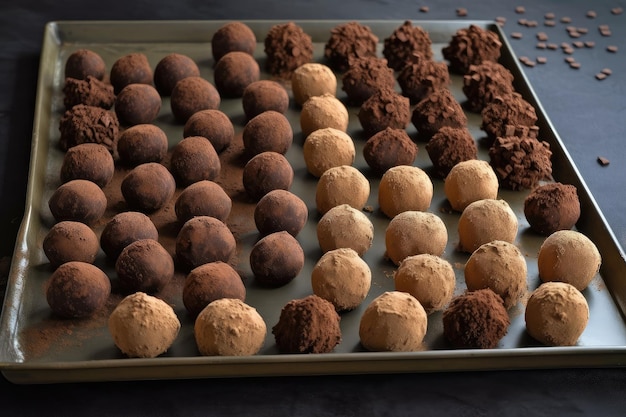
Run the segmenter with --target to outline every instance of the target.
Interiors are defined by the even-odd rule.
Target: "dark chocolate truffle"
[[[254,57],[244,52],[235,51],[225,54],[216,64],[214,70],[214,81],[217,89],[221,96],[228,97],[241,97],[246,87],[260,78],[260,68]]]
[[[492,141],[499,137],[510,136],[523,133],[530,134],[530,136],[536,137],[537,130],[534,125],[538,119],[534,107],[528,102],[517,92],[494,97],[483,109],[481,113],[482,119],[481,129],[485,131],[488,138]]]
[[[209,216],[196,216],[184,223],[176,238],[176,258],[177,262],[183,270],[189,271],[203,264],[217,261],[228,262],[235,252],[236,246],[236,242],[232,233],[224,223],[217,219]]]
[[[167,251],[157,240],[149,239],[141,239],[133,242],[126,246],[120,254],[116,261],[115,266],[119,284],[122,290],[127,293],[142,292],[149,293],[154,293],[163,289],[171,280],[174,274],[174,263],[172,257]]]
[[[158,92],[163,96],[170,96],[177,82],[184,78],[192,76],[200,77],[200,71],[195,61],[188,56],[177,53],[171,53],[160,60],[154,70],[154,84]]]
[[[293,139],[293,131],[289,121],[283,114],[272,110],[269,110],[256,116],[246,123],[243,132],[243,142],[246,152],[250,157],[268,151],[285,154],[291,146]]]
[[[145,163],[152,162],[161,162],[167,154],[168,148],[168,139],[164,131],[158,126],[151,124],[138,124],[123,131],[119,136],[117,148],[119,156],[121,162],[132,167]]]
[[[365,58],[356,58],[351,61],[350,66],[343,76],[342,81],[342,88],[346,93],[350,102],[357,105],[361,105],[366,100],[380,89],[385,88],[393,89],[396,81],[394,77],[393,70],[387,66],[386,60],[373,57],[367,57]]]
[[[182,140],[173,148],[170,162],[171,166],[170,168],[178,186],[185,187],[195,182],[203,180],[214,180],[219,176],[221,169],[221,164],[218,155],[210,141],[203,137],[199,136],[190,136]]]
[[[244,167],[243,174],[243,185],[248,195],[254,200],[258,200],[270,191],[277,189],[289,190],[293,182],[294,172],[292,167],[287,159],[281,154],[274,152],[264,152],[257,155],[248,161]]]
[[[417,146],[410,138],[404,129],[397,129],[387,128],[372,136],[365,144],[363,150],[363,154],[366,161],[376,174],[381,175],[385,173],[389,168],[400,165],[412,165],[417,155],[418,150]]]
[[[470,65],[475,65],[480,64],[485,61],[492,61],[497,62],[501,53],[500,49],[502,45],[496,33],[486,29],[483,29],[475,25],[470,25],[469,27],[459,29],[452,38],[447,46],[442,49],[443,57],[450,62],[450,70],[464,75],[469,69]]]
[[[186,77],[178,82],[172,91],[170,102],[172,112],[176,120],[181,123],[186,123],[189,118],[195,113],[202,110],[211,109],[218,109],[221,101],[220,95],[215,87],[208,81],[200,77]]]
[[[427,141],[440,129],[445,126],[457,128],[462,128],[467,126],[467,118],[461,106],[448,89],[443,89],[437,90],[418,103],[414,108],[411,121],[418,130],[418,138],[422,140]]]
[[[384,39],[383,55],[387,60],[390,67],[397,71],[401,71],[404,67],[412,62],[413,57],[417,55],[423,59],[428,60],[432,59],[433,54],[431,47],[432,42],[427,31],[419,26],[413,26],[412,22],[407,20],[397,28],[393,32],[389,37]]]
[[[225,24],[216,31],[212,37],[211,41],[212,49],[212,55],[215,62],[219,61],[223,56],[230,52],[239,51],[252,55],[255,50],[257,41],[254,32],[247,25],[242,22],[234,21]]]
[[[77,261],[89,263],[93,263],[100,248],[97,236],[91,228],[83,223],[72,221],[62,221],[57,223],[49,230],[44,239],[42,245],[45,254],[51,265],[55,268],[64,263],[71,261]]]
[[[77,179],[82,179],[92,181],[102,188],[110,182],[113,176],[115,167],[113,157],[109,151],[105,146],[94,143],[84,143],[68,149],[64,156],[60,172],[60,179],[64,183]]]
[[[290,234],[285,231],[279,231],[265,236],[254,245],[250,253],[250,266],[257,282],[263,285],[275,287],[282,286],[293,280],[300,272],[304,265],[304,252],[298,241]]]
[[[91,106],[100,107],[108,110],[112,107],[115,101],[115,96],[112,86],[101,81],[89,75],[85,79],[65,78],[65,84],[63,88],[64,97],[63,101],[66,109],[69,110],[74,106],[80,104]]]
[[[264,43],[264,51],[267,56],[266,64],[266,68],[269,73],[273,75],[288,79],[291,77],[292,72],[300,66],[311,61],[313,56],[313,46],[311,37],[303,31],[301,27],[292,22],[281,24],[277,24],[271,27],[266,36]]]
[[[391,88],[380,88],[363,103],[359,109],[358,118],[363,129],[368,137],[387,128],[400,129],[405,129],[410,122],[411,115],[409,99],[399,94]]]
[[[286,190],[277,189],[269,192],[258,201],[254,211],[254,218],[255,224],[261,235],[268,235],[275,232],[286,231],[295,237],[302,230],[306,223],[308,218],[308,208],[302,199],[296,195]]]
[[[113,152],[119,131],[119,122],[115,113],[98,107],[79,104],[66,111],[61,118],[59,128],[61,134],[59,142],[61,149],[65,151],[74,146],[84,143],[98,143],[104,145],[109,151]]]
[[[152,162],[150,163],[141,164],[132,169],[122,181],[121,188],[122,194],[129,208],[138,210],[144,212],[153,212],[163,207],[172,197],[176,187],[176,183],[172,175],[164,166],[158,163]]]
[[[198,136],[206,138],[213,146],[216,152],[220,153],[230,145],[234,137],[234,127],[227,115],[219,110],[213,109],[208,109],[195,112],[187,121],[183,130],[183,137]]]
[[[231,199],[221,186],[214,182],[206,180],[201,180],[190,185],[182,191],[176,200],[175,205],[175,210],[178,221],[183,223],[195,216],[211,216],[225,222],[229,215],[232,207],[232,203]]]
[[[103,230],[100,237],[100,245],[103,250],[109,259],[115,261],[124,248],[134,241],[145,239],[150,239],[157,240],[159,236],[157,228],[148,216],[140,212],[129,211],[116,214],[112,219],[108,221]]]
[[[575,186],[556,182],[542,185],[533,190],[524,201],[524,214],[531,228],[538,233],[547,236],[559,230],[569,230],[573,228],[580,216],[580,203]]]
[[[244,301],[246,296],[246,289],[240,276],[229,264],[219,261],[204,264],[192,269],[185,279],[182,296],[184,306],[192,317],[196,317],[207,305],[213,301],[224,298],[237,299]]]
[[[90,76],[102,81],[106,72],[106,66],[104,61],[100,55],[93,51],[88,49],[80,49],[70,54],[66,62],[64,74],[66,78],[71,78],[83,80]]]
[[[80,222],[90,225],[95,224],[103,215],[107,206],[107,200],[105,195],[101,188],[96,184],[88,180],[76,179],[63,184],[56,189],[50,198],[48,203],[51,212],[56,221],[62,221],[67,220]]]
[[[117,95],[115,105],[115,111],[119,121],[122,125],[131,126],[150,123],[155,120],[158,115],[161,108],[161,98],[158,92],[153,86],[145,84],[129,84],[122,89]]]
[[[63,318],[83,318],[88,317],[104,306],[111,292],[110,280],[104,272],[90,263],[72,261],[63,264],[57,268],[46,283],[46,300],[52,312]]]
[[[242,106],[247,118],[250,119],[266,111],[271,110],[284,114],[287,110],[289,105],[289,97],[285,88],[277,82],[270,80],[259,80],[248,85],[244,91],[242,98]]]
[[[467,106],[470,111],[479,112],[497,96],[505,95],[514,91],[513,82],[514,78],[511,72],[501,64],[491,61],[485,61],[478,65],[470,65],[468,72],[463,76],[463,85],[462,89],[467,99]]]
[[[378,37],[374,35],[370,28],[356,21],[352,21],[344,24],[341,24],[332,29],[329,39],[325,45],[324,54],[329,61],[330,67],[338,71],[346,71],[350,66],[351,59],[358,58],[376,57],[376,52],[378,41]]]
[[[116,95],[127,85],[136,83],[152,85],[153,79],[153,73],[150,64],[146,55],[142,53],[131,53],[121,57],[116,60],[111,68],[110,75],[110,81],[114,88]]]
[[[441,178],[445,178],[453,167],[460,162],[477,158],[477,146],[475,141],[470,132],[467,128],[456,128],[444,126],[432,136],[426,145],[426,149],[433,166],[435,175]]]
[[[435,91],[443,88],[447,88],[450,84],[450,79],[446,63],[416,58],[413,61],[407,64],[398,76],[398,83],[404,96],[408,97],[412,103],[416,103],[427,97]]]

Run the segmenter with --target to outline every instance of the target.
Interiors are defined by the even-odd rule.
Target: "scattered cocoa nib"
[[[610,164],[610,162],[607,158],[602,156],[598,156],[597,161],[598,159],[598,163],[602,166],[606,166]]]

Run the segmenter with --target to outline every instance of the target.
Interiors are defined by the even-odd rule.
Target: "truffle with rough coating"
[[[383,44],[383,55],[387,60],[390,67],[397,71],[401,71],[405,66],[409,64],[416,55],[424,59],[429,60],[434,56],[431,47],[432,42],[427,31],[419,26],[413,26],[411,21],[407,20],[394,30],[389,37],[385,38]]]
[[[337,78],[333,71],[326,65],[319,63],[307,63],[298,67],[293,73],[291,77],[291,86],[296,103],[301,106],[311,97],[326,94],[336,95],[337,87]]]
[[[513,92],[496,96],[482,109],[481,114],[482,121],[481,128],[487,135],[488,139],[492,142],[497,138],[524,134],[532,137],[536,137],[538,128],[534,125],[538,120],[535,108],[528,102],[518,92]]]
[[[485,61],[492,61],[497,62],[501,54],[501,43],[496,33],[472,24],[468,27],[457,30],[447,46],[442,49],[442,53],[445,59],[449,61],[451,70],[461,74],[466,74],[471,64],[477,65]]]
[[[353,165],[356,155],[356,151],[354,143],[351,137],[346,132],[330,127],[316,130],[307,136],[303,145],[303,155],[305,164],[309,173],[314,176],[319,178],[325,171],[333,167],[344,165]]]
[[[390,169],[397,166],[412,165],[417,155],[418,149],[417,145],[413,142],[404,129],[394,129],[388,127],[370,137],[366,142],[363,148],[363,155],[366,162],[373,171],[378,175],[382,175]]]
[[[48,205],[52,215],[56,221],[76,221],[84,223],[88,225],[93,225],[104,215],[107,205],[107,199],[101,188],[96,184],[88,180],[76,179],[60,185],[53,193],[48,201]]]
[[[284,114],[287,110],[289,106],[289,96],[286,89],[282,85],[275,81],[269,80],[258,80],[248,85],[245,89],[242,96],[242,106],[247,119],[249,120],[266,111],[271,110]]]
[[[118,94],[125,86],[136,83],[152,85],[153,81],[153,72],[147,57],[144,53],[134,52],[123,56],[117,59],[113,64],[110,71],[110,82],[114,88],[115,94]]]
[[[477,159],[478,154],[477,145],[468,128],[456,128],[444,126],[432,136],[426,145],[426,150],[432,163],[436,175],[444,179],[450,172],[453,167],[460,162]]]
[[[275,152],[281,154],[285,154],[289,149],[293,141],[293,131],[290,122],[284,114],[272,110],[268,110],[256,116],[247,122],[243,131],[243,142],[246,153],[251,157],[259,154],[263,152]]]
[[[251,250],[249,260],[251,269],[257,282],[266,286],[277,287],[285,285],[294,279],[300,272],[304,265],[305,259],[304,252],[300,244],[292,235],[285,231],[279,231],[267,235],[255,243]]]
[[[470,204],[476,201],[486,199],[493,199],[497,198],[499,187],[498,179],[494,171],[487,161],[475,159],[462,161],[453,166],[449,173],[445,178],[444,187],[444,192],[453,210],[461,212]]]
[[[216,300],[225,298],[245,301],[246,295],[246,289],[241,278],[235,269],[227,263],[217,261],[203,264],[191,270],[185,279],[182,295],[183,304],[190,315],[195,318],[207,305]]]
[[[319,129],[331,127],[345,132],[347,130],[349,119],[348,111],[343,103],[333,95],[329,94],[324,94],[320,96],[313,96],[303,104],[300,116],[300,124],[303,135],[306,137],[314,131]]]
[[[221,102],[220,94],[213,84],[201,77],[195,77],[187,77],[177,82],[171,94],[170,101],[171,110],[176,120],[180,123],[186,123],[193,114],[202,110],[213,109],[218,109]]]
[[[226,53],[216,64],[213,71],[215,86],[222,97],[242,97],[245,88],[252,83],[260,79],[260,68],[254,57],[247,53],[238,51]]]
[[[120,287],[127,294],[139,291],[145,292],[149,294],[157,292],[161,290],[172,280],[174,273],[174,262],[171,256],[168,252],[157,240],[151,239],[141,239],[131,243],[124,248],[116,260],[115,267]]]
[[[174,207],[177,219],[181,224],[196,216],[209,216],[214,217],[224,222],[227,220],[232,208],[232,200],[220,185],[212,181],[206,180],[200,180],[188,186],[180,193],[175,202]]]
[[[107,222],[100,236],[100,246],[110,260],[115,261],[124,248],[131,243],[137,240],[146,239],[158,240],[158,230],[150,218],[144,213],[133,211],[128,211],[117,214]]]
[[[172,150],[170,162],[170,169],[175,179],[178,186],[185,187],[199,181],[206,180],[214,180],[220,175],[221,169],[221,163],[218,154],[210,141],[204,137],[198,136],[189,136],[180,141]]]
[[[403,95],[409,98],[411,103],[417,103],[426,98],[437,90],[448,87],[451,83],[447,65],[442,62],[438,62],[428,59],[423,59],[420,57],[414,57],[412,61],[407,64],[398,75],[397,80]]]
[[[514,92],[513,82],[514,78],[511,72],[505,67],[499,63],[494,61],[485,61],[477,65],[470,65],[468,71],[463,78],[463,85],[462,90],[467,98],[467,106],[471,112],[479,112],[496,97],[508,94]]]
[[[319,213],[324,214],[333,207],[342,204],[347,204],[359,210],[365,206],[370,194],[370,185],[368,180],[359,170],[354,167],[345,165],[330,168],[321,175],[317,183],[315,196],[316,206]]]
[[[176,183],[174,178],[170,172],[162,165],[158,163],[152,162],[138,165],[134,168],[126,175],[122,181],[121,188],[122,194],[129,208],[144,212],[154,212],[165,206],[173,196],[176,188]]]
[[[434,214],[429,212],[415,211],[409,210],[400,213],[392,218],[387,227],[385,235],[386,254],[395,265],[399,265],[407,256],[417,255],[425,253],[440,256],[442,255],[447,244],[448,238],[447,228],[441,218]]]
[[[292,184],[294,176],[293,168],[285,156],[276,152],[261,152],[249,160],[244,167],[243,172],[243,185],[246,192],[253,200],[258,200],[271,191],[276,189],[289,190]]]
[[[265,235],[280,231],[286,231],[295,237],[304,227],[308,218],[308,209],[304,201],[296,195],[286,190],[278,189],[269,192],[262,197],[255,206],[254,213],[254,222],[260,234]]]
[[[90,76],[103,81],[106,71],[106,64],[100,55],[94,51],[82,48],[71,53],[68,57],[65,64],[64,71],[65,78],[71,78],[83,80]]]
[[[369,97],[359,108],[358,117],[360,123],[366,135],[370,137],[376,133],[388,128],[399,129],[405,129],[410,122],[411,117],[410,102],[408,98],[398,93],[392,88],[380,88]]]
[[[74,261],[78,261],[88,263],[93,263],[100,248],[98,238],[93,230],[88,226],[81,222],[69,221],[61,221],[52,226],[46,234],[42,243],[42,248],[52,267],[55,268],[67,262]]]
[[[91,106],[100,107],[107,110],[111,108],[115,102],[115,95],[112,86],[103,82],[89,74],[85,79],[66,78],[63,88],[63,102],[67,111],[75,105],[82,104]]]
[[[419,167],[406,165],[402,165],[391,168],[384,173],[379,184],[378,201],[381,210],[387,217],[392,218],[402,212],[411,210],[416,211],[426,211],[430,206],[433,198],[434,188],[432,181],[426,173]]]
[[[418,137],[422,140],[427,141],[444,126],[456,128],[462,128],[467,126],[467,117],[457,100],[447,88],[443,88],[435,91],[418,103],[413,110],[411,121],[418,130]]]
[[[85,143],[73,147],[67,150],[64,156],[60,172],[60,177],[62,184],[77,179],[89,180],[95,183],[101,188],[110,183],[113,177],[115,167],[113,158],[111,154],[105,146],[94,143]]]
[[[567,230],[572,229],[580,217],[581,209],[576,187],[572,185],[557,182],[541,185],[531,191],[524,201],[524,215],[530,226],[535,232],[547,236],[558,230]]]
[[[228,262],[235,252],[236,248],[236,242],[232,233],[224,223],[218,219],[208,216],[196,216],[184,223],[177,236],[175,246],[177,264],[185,271],[189,271],[203,264],[217,261]]]
[[[472,253],[482,245],[495,240],[501,240],[506,242],[513,243],[516,237],[518,229],[518,222],[515,214],[509,205],[505,200],[489,199],[482,199],[469,204],[462,212],[458,222],[459,244],[459,249],[465,252]]]
[[[362,24],[356,21],[352,21],[338,25],[331,30],[330,36],[324,47],[324,56],[329,62],[330,67],[337,71],[343,72],[347,70],[350,66],[351,61],[356,58],[376,57],[378,38],[372,31],[370,27]]]
[[[59,123],[60,137],[59,144],[62,150],[65,151],[74,146],[84,143],[96,143],[104,145],[110,152],[114,152],[119,132],[119,122],[114,112],[98,107],[79,104],[66,111],[61,118]]]
[[[162,58],[157,64],[154,70],[154,85],[161,96],[170,96],[177,82],[184,78],[192,76],[196,77],[200,76],[200,71],[198,66],[194,60],[188,56],[178,53],[170,53]]]
[[[346,204],[342,204],[332,208],[321,217],[317,225],[317,236],[320,247],[323,252],[326,252],[341,248],[349,248],[354,250],[360,256],[364,255],[372,246],[374,235],[374,228],[372,223],[364,213]]]
[[[126,129],[120,134],[117,147],[120,161],[126,165],[132,167],[145,163],[154,162],[161,162],[166,156],[168,149],[168,139],[166,133],[158,126],[151,124],[137,124]]]
[[[243,22],[236,21],[226,23],[217,30],[211,38],[212,54],[214,61],[217,62],[225,55],[230,52],[237,51],[244,52],[252,55],[256,48],[257,40],[255,35],[251,28]]]
[[[393,89],[396,82],[394,75],[393,70],[387,66],[387,60],[375,57],[365,57],[363,58],[356,58],[351,61],[350,66],[344,74],[342,78],[342,90],[346,92],[348,101],[355,105],[359,106],[381,88],[388,88]]]
[[[226,114],[219,110],[215,109],[201,110],[191,115],[185,124],[183,130],[183,137],[198,136],[206,138],[213,146],[216,152],[220,153],[230,145],[234,137],[234,127],[232,122]]]
[[[272,75],[287,79],[291,78],[292,72],[299,67],[311,61],[313,57],[313,45],[311,36],[304,32],[302,28],[293,22],[274,24],[269,30],[264,41],[264,51],[267,57],[266,64],[267,71]]]
[[[499,180],[501,186],[512,190],[531,189],[542,180],[552,180],[552,165],[551,158],[552,154],[549,143],[525,135],[517,136],[498,137],[489,150],[490,163]]]

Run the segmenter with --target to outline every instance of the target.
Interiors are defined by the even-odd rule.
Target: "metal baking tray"
[[[358,325],[362,312],[372,299],[393,287],[393,265],[384,258],[384,231],[388,221],[377,209],[377,177],[370,175],[361,152],[365,139],[356,116],[359,109],[351,106],[349,131],[357,147],[355,166],[369,175],[372,191],[368,203],[375,211],[365,213],[375,225],[375,244],[364,256],[374,273],[371,291],[361,307],[341,315],[342,341],[331,354],[284,355],[277,352],[271,329],[287,301],[311,294],[310,271],[321,254],[315,234],[317,215],[314,198],[315,179],[306,173],[301,151],[304,139],[299,127],[299,112],[292,99],[287,115],[294,129],[294,143],[287,156],[296,171],[292,191],[301,196],[309,207],[309,221],[298,237],[307,257],[305,267],[294,281],[278,289],[256,287],[248,263],[249,250],[258,237],[250,216],[254,206],[234,198],[236,209],[229,222],[239,224],[237,267],[247,287],[247,303],[257,308],[268,325],[266,344],[258,355],[246,357],[200,357],[192,335],[193,323],[185,311],[180,296],[184,274],[177,273],[172,284],[158,295],[173,305],[183,325],[180,334],[168,353],[154,359],[127,359],[116,348],[106,328],[107,314],[121,297],[111,299],[104,312],[91,320],[57,320],[50,314],[42,288],[51,271],[40,245],[53,221],[46,202],[59,183],[58,174],[63,155],[58,146],[58,123],[63,111],[62,93],[64,64],[71,51],[85,47],[100,53],[109,68],[118,57],[131,52],[145,52],[153,68],[166,53],[177,52],[191,56],[200,66],[203,78],[213,81],[210,37],[226,21],[96,21],[52,22],[46,25],[41,58],[32,141],[32,152],[25,213],[16,244],[1,320],[0,367],[5,377],[15,383],[26,383],[294,375],[380,373],[576,367],[615,367],[626,363],[626,266],[625,255],[535,95],[501,29],[492,21],[413,21],[430,33],[435,59],[442,60],[441,51],[458,29],[474,24],[498,33],[503,43],[501,61],[515,76],[515,88],[538,110],[540,138],[552,144],[554,179],[577,186],[583,212],[577,227],[597,244],[603,258],[602,269],[584,293],[590,307],[590,320],[576,347],[543,347],[525,334],[523,301],[510,311],[511,327],[496,349],[484,350],[451,349],[442,336],[441,311],[430,315],[423,351],[408,353],[366,352],[359,344]],[[531,232],[523,214],[523,201],[528,191],[516,192],[501,190],[499,197],[508,201],[518,216],[519,230],[516,243],[528,261],[528,294],[539,285],[535,256],[544,238]],[[448,229],[449,239],[444,255],[456,269],[458,294],[464,290],[463,267],[469,255],[456,252],[458,215],[449,212],[441,180],[433,178],[435,193],[430,210],[442,217]],[[323,48],[332,28],[346,21],[296,21],[315,41],[314,61],[323,62]],[[182,138],[182,126],[173,122],[168,98],[164,98],[157,124],[167,132],[171,146]],[[173,254],[173,211],[170,206],[156,220],[164,244]],[[240,99],[222,99],[221,109],[230,116],[240,137],[245,121]],[[255,55],[262,69],[265,59],[262,43],[269,28],[279,21],[247,21],[259,40]],[[382,43],[403,21],[361,21],[373,30]],[[480,115],[468,113],[470,130],[479,144],[484,134],[480,129]],[[420,149],[415,164],[429,172],[431,164],[423,143],[417,142]],[[464,102],[461,78],[453,74],[451,89],[458,101]],[[111,276],[115,273],[101,251],[96,262]],[[480,145],[480,159],[487,159],[486,149]],[[406,130],[413,137],[416,132],[411,124]],[[345,93],[338,87],[338,97],[345,100]]]

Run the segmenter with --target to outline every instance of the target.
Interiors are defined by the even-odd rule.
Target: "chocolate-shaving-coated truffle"
[[[300,244],[292,235],[285,231],[278,231],[270,234],[264,237],[254,245],[250,253],[250,266],[256,281],[263,285],[275,287],[281,286],[286,284],[293,280],[300,272],[303,268],[305,259],[304,252]]]
[[[92,76],[88,75],[85,79],[66,78],[63,90],[64,97],[63,100],[66,110],[70,109],[75,105],[82,104],[90,106],[100,107],[108,110],[112,107],[115,101],[115,95],[112,86],[103,82]]]
[[[542,185],[534,189],[524,200],[524,214],[531,228],[538,233],[547,236],[559,230],[569,230],[574,226],[580,217],[581,209],[576,187],[572,185],[559,183],[557,182]]]
[[[152,162],[161,162],[167,154],[168,148],[168,139],[165,132],[158,126],[151,124],[139,124],[128,128],[121,133],[118,140],[117,148],[119,156],[121,162],[132,167],[145,163]]]
[[[353,20],[352,22],[341,24],[332,29],[330,36],[325,46],[324,55],[329,61],[331,68],[342,72],[347,70],[350,66],[350,61],[355,58],[359,58],[376,57],[376,52],[378,41],[378,37],[374,35],[370,28]]]
[[[118,94],[116,98],[115,109],[116,114],[120,123],[126,126],[131,126],[150,123],[156,119],[161,107],[161,98],[158,92],[153,86],[145,84],[129,84],[122,89]]]
[[[84,143],[98,143],[104,145],[111,153],[114,150],[119,131],[119,122],[115,113],[98,107],[79,104],[66,111],[61,118],[59,128],[61,134],[59,143],[62,150],[67,150],[72,147]]]
[[[467,105],[471,112],[479,112],[496,97],[514,92],[513,82],[514,78],[511,72],[501,64],[491,61],[485,61],[478,65],[471,65],[467,73],[463,78],[463,85],[462,89],[467,99]]]
[[[239,51],[252,55],[256,47],[257,41],[254,33],[249,26],[242,22],[234,21],[225,24],[214,33],[211,39],[212,55],[215,62],[219,61],[223,56],[230,52]]]
[[[226,54],[216,63],[214,70],[214,79],[216,87],[221,96],[228,97],[241,97],[246,87],[260,78],[260,68],[254,57],[244,52],[234,51]]]
[[[219,153],[229,146],[234,137],[234,127],[231,121],[226,114],[219,110],[213,109],[209,109],[196,112],[186,121],[183,131],[183,137],[200,136],[209,140],[215,149],[215,151]]]
[[[248,161],[244,167],[243,174],[243,182],[244,188],[249,196],[254,200],[258,200],[270,191],[278,189],[289,190],[293,182],[294,172],[292,167],[288,160],[281,154],[274,152],[262,152]]]
[[[174,193],[176,186],[175,180],[169,171],[161,164],[152,162],[139,165],[129,172],[123,180],[121,186],[122,194],[129,208],[138,210],[144,212],[153,212],[160,209],[170,200]]]
[[[510,137],[498,137],[489,150],[490,163],[494,170],[502,186],[513,190],[532,189],[540,180],[548,180],[552,178],[551,150],[547,142],[528,137],[508,136]]]
[[[439,130],[445,126],[456,128],[462,128],[467,126],[467,117],[460,105],[448,89],[441,89],[432,93],[417,104],[413,111],[412,118],[412,122],[418,130],[419,139],[428,140]]]
[[[176,241],[176,258],[177,262],[183,270],[189,271],[203,264],[217,261],[228,262],[235,252],[236,246],[236,242],[232,233],[224,223],[217,219],[209,216],[196,216],[184,223],[177,236]]]
[[[43,250],[51,265],[55,268],[62,264],[71,261],[77,261],[89,263],[93,263],[100,247],[96,234],[90,227],[81,222],[69,221],[62,221],[57,223],[49,230],[44,239],[42,245]]]
[[[268,110],[256,116],[245,124],[242,136],[245,151],[250,156],[258,155],[263,152],[273,152],[285,154],[291,146],[293,139],[293,131],[290,123],[286,116],[281,113],[272,110]]]
[[[184,306],[192,317],[196,317],[207,305],[216,300],[225,298],[245,301],[246,295],[246,289],[240,276],[229,264],[219,261],[202,264],[190,271],[186,278],[184,283],[182,297]]]
[[[383,55],[387,60],[390,67],[397,71],[401,71],[406,65],[410,63],[415,55],[427,60],[432,59],[431,39],[427,31],[419,26],[413,26],[411,21],[407,20],[397,28],[393,32],[390,36],[384,39]]]
[[[89,75],[99,80],[103,80],[106,70],[105,62],[99,54],[89,49],[80,49],[70,54],[66,62],[64,72],[66,78],[72,78],[82,80],[86,79]]]
[[[107,200],[105,195],[101,188],[96,184],[88,180],[76,179],[63,184],[57,188],[49,199],[48,204],[51,212],[56,221],[62,221],[66,220],[82,222],[88,225],[93,225],[103,216],[107,205]]]
[[[415,57],[414,60],[407,64],[399,74],[397,80],[403,95],[409,98],[412,103],[417,103],[427,97],[435,91],[443,88],[447,88],[451,83],[446,63],[429,60]]]
[[[225,222],[229,215],[232,207],[232,200],[220,185],[212,181],[205,180],[201,180],[186,187],[180,194],[176,200],[175,205],[175,210],[177,218],[180,223],[184,223],[188,220],[196,216],[211,216]]]
[[[460,162],[475,159],[477,158],[477,146],[475,141],[470,132],[467,128],[456,128],[444,126],[432,136],[426,145],[426,149],[433,166],[435,174],[441,178],[445,178],[453,167]]]
[[[242,106],[248,120],[266,111],[271,110],[284,114],[287,110],[289,106],[289,96],[286,90],[282,85],[275,81],[269,80],[258,80],[247,86],[243,93],[242,100]]]
[[[156,227],[150,218],[144,213],[132,211],[128,211],[116,214],[111,220],[109,220],[102,231],[100,238],[100,245],[103,250],[109,259],[115,261],[124,248],[134,241],[144,239],[149,239],[158,240],[159,235]]]
[[[367,99],[361,106],[358,113],[358,119],[365,133],[368,137],[387,128],[400,129],[405,129],[410,122],[411,116],[410,103],[409,99],[396,92],[393,88],[380,88]]]
[[[536,132],[533,128],[538,119],[534,107],[523,98],[519,93],[514,92],[512,93],[495,97],[484,107],[481,113],[482,119],[481,129],[487,133],[488,138],[492,141],[499,137],[518,135],[525,133],[536,137]]]
[[[291,79],[291,85],[295,101],[300,106],[311,97],[326,94],[336,95],[337,77],[330,68],[325,65],[318,63],[306,63],[297,68],[293,73]]]
[[[417,146],[410,138],[404,129],[398,129],[387,128],[372,136],[365,144],[363,148],[363,154],[367,163],[377,175],[381,175],[391,168],[400,165],[412,165],[417,155],[418,150]]]
[[[277,24],[272,26],[268,32],[264,42],[265,49],[264,50],[267,56],[266,65],[266,69],[270,74],[284,78],[290,78],[293,71],[300,66],[311,61],[313,56],[313,49],[312,38],[299,26],[293,22],[289,22],[284,24]]]
[[[202,180],[214,180],[219,176],[221,169],[221,163],[218,155],[210,141],[203,137],[199,136],[191,136],[183,139],[173,148],[170,161],[170,168],[178,186],[184,187]]]
[[[64,156],[60,172],[60,179],[64,183],[77,179],[82,179],[91,181],[97,184],[101,188],[108,184],[112,179],[115,167],[113,157],[106,147],[102,145],[93,143],[84,143],[68,149]]]
[[[297,236],[300,231],[304,228],[308,218],[308,208],[302,199],[289,191],[277,189],[269,192],[261,198],[255,207],[254,214],[254,219],[256,227],[261,235],[267,235],[271,233],[282,231],[286,231],[293,236]]]
[[[349,69],[344,74],[342,78],[342,89],[346,92],[349,101],[357,105],[360,105],[381,88],[386,88],[393,89],[395,85],[395,78],[392,69],[387,66],[386,60],[374,57],[368,57],[364,58],[356,58],[351,61]]]
[[[464,75],[472,64],[476,65],[486,61],[498,61],[501,53],[500,49],[502,45],[496,33],[479,27],[475,25],[470,25],[469,27],[460,29],[455,33],[447,46],[442,49],[443,57],[449,61],[451,70]]]
[[[158,92],[163,96],[169,96],[174,88],[177,82],[184,78],[192,76],[200,76],[200,71],[195,61],[189,57],[185,55],[177,53],[171,53],[162,58],[157,64],[154,71],[154,84]]]
[[[221,98],[217,89],[208,81],[200,77],[186,77],[178,82],[172,91],[170,102],[172,112],[176,120],[181,123],[186,123],[189,118],[195,113],[202,110],[211,109],[218,109],[221,101]]]
[[[174,274],[174,262],[171,256],[167,251],[158,241],[151,239],[141,239],[133,242],[124,248],[117,259],[115,266],[119,284],[123,291],[127,293],[133,293],[139,291],[145,292],[150,294],[161,290],[170,282]]]
[[[131,53],[121,57],[116,60],[111,68],[110,75],[110,81],[114,88],[116,95],[127,85],[136,83],[152,85],[153,79],[153,72],[146,55],[142,53]]]

